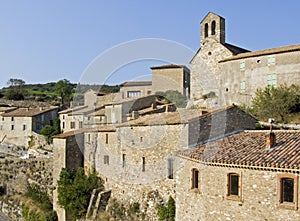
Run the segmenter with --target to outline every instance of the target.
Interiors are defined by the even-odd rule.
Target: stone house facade
[[[174,90],[179,92],[185,96],[187,98],[191,97],[190,96],[190,70],[185,66],[183,65],[170,64],[166,65],[151,67],[152,73],[152,91],[154,94],[158,92],[165,92],[169,90]]]
[[[234,106],[231,107],[214,110],[213,112],[204,114],[195,110],[183,110],[180,112],[169,112],[159,113],[142,116],[136,119],[118,125],[114,124],[107,124],[92,128],[86,128],[65,133],[54,138],[54,155],[56,160],[59,161],[54,172],[56,179],[58,178],[61,168],[68,168],[68,162],[72,163],[77,162],[83,166],[87,172],[92,168],[95,168],[99,175],[105,182],[105,186],[106,190],[111,190],[111,197],[117,199],[124,205],[128,205],[137,201],[141,206],[141,210],[145,213],[147,217],[157,217],[156,213],[155,204],[167,201],[169,196],[176,197],[176,172],[182,164],[182,160],[175,156],[176,151],[194,146],[188,143],[195,140],[189,138],[196,126],[195,119],[204,127],[196,132],[204,134],[203,139],[209,139],[214,137],[223,136],[224,130],[217,130],[222,134],[212,133],[209,137],[205,131],[211,123],[211,119],[218,119],[219,123],[225,122],[232,127],[226,127],[228,133],[238,130],[242,127],[251,128],[255,128],[256,119],[250,117],[246,121],[248,114],[242,111],[237,111],[238,107]],[[219,120],[223,117],[227,116],[236,115],[236,118],[228,116],[228,120]],[[74,144],[77,139],[75,133],[79,136],[80,143]],[[78,153],[81,152],[80,157],[72,156],[72,153]],[[59,213],[63,210],[59,209],[56,211]],[[242,126],[238,125],[245,120]],[[201,136],[196,136],[198,141]],[[76,147],[76,151],[72,150]]]
[[[128,81],[130,82],[125,82],[121,84],[120,85],[120,91],[122,99],[144,96],[149,95],[152,93],[152,81]]]
[[[254,220],[299,220],[300,214],[298,208],[299,190],[299,154],[297,154],[300,148],[299,131],[244,131],[239,133],[233,134],[204,144],[192,149],[184,150],[178,152],[178,157],[183,160],[181,168],[177,171],[176,178],[176,220],[233,220]]]
[[[44,108],[15,108],[7,112],[2,113],[0,117],[0,141],[2,142],[15,144],[16,145],[27,146],[31,136],[36,133],[39,133],[42,128],[47,125],[51,125],[53,120],[58,117],[58,107]]]
[[[201,22],[201,46],[193,58],[190,63],[191,75],[191,99],[197,104],[205,94],[212,93],[216,94],[215,102],[205,104],[209,107],[235,104],[243,104],[250,105],[257,89],[263,89],[267,86],[278,86],[282,84],[300,84],[300,68],[299,64],[300,58],[300,45],[295,45],[252,52],[245,49],[226,43],[225,39],[226,35],[225,28],[225,19],[220,16],[210,12]]]

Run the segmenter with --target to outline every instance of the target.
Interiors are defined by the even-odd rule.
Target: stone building
[[[282,131],[245,131],[227,136],[211,141],[192,149],[182,150],[177,153],[180,159],[183,159],[182,166],[177,172],[176,177],[176,220],[208,220],[294,220],[300,220],[300,213],[298,209],[299,189],[299,169],[300,131]]]
[[[254,129],[256,120],[235,106],[225,108],[221,108],[208,113],[203,113],[196,110],[185,110],[174,112],[155,113],[147,115],[119,124],[107,124],[92,128],[86,128],[56,136],[54,139],[54,156],[57,161],[54,173],[54,183],[57,181],[61,168],[68,168],[74,164],[83,166],[87,172],[94,167],[99,175],[105,182],[105,186],[106,190],[111,190],[111,197],[117,199],[124,205],[128,205],[134,202],[138,202],[141,206],[141,210],[144,211],[147,217],[156,217],[156,212],[155,205],[167,200],[169,196],[176,197],[175,188],[176,184],[175,173],[179,168],[181,164],[181,160],[175,157],[175,152],[184,149],[192,147],[201,140],[210,140],[222,136],[226,133],[232,133],[235,131],[239,131],[243,128]],[[65,213],[56,205],[54,205],[56,210],[63,219]],[[78,135],[79,143],[75,144],[77,137]],[[203,134],[195,137],[194,133]],[[73,155],[78,153],[78,157]]]
[[[28,146],[28,142],[30,139],[30,137],[36,133],[39,133],[42,128],[47,125],[51,125],[53,120],[58,116],[58,107],[42,108],[13,108],[8,111],[3,112],[0,117],[0,141],[2,142],[16,144],[14,145]]]
[[[183,65],[170,64],[166,65],[151,67],[152,73],[152,92],[154,93],[161,92],[165,92],[169,90],[174,90],[179,92],[189,99],[190,95],[190,70],[185,66]]]
[[[150,95],[152,92],[152,81],[128,81],[130,82],[125,82],[121,84],[120,85],[120,91],[122,99],[130,98],[135,97]]]
[[[264,88],[267,86],[277,86],[283,84],[300,84],[300,45],[295,45],[252,52],[245,49],[226,43],[225,39],[226,35],[225,28],[225,19],[220,16],[210,12],[201,22],[201,44],[200,48],[190,62],[191,76],[191,99],[196,103],[201,102],[201,98],[205,95],[211,93],[216,95],[215,102],[206,104],[208,107],[215,106],[230,105],[233,103],[250,105],[253,97],[258,88]]]

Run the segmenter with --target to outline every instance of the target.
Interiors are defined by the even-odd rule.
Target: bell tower
[[[218,15],[211,12],[209,12],[206,16],[201,22],[201,46],[204,45],[207,40],[214,40],[222,44],[225,44],[225,19],[222,17]]]

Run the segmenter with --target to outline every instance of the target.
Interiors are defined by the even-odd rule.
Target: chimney
[[[271,131],[267,133],[266,136],[266,148],[271,148],[275,146],[276,142],[276,136],[274,132]]]

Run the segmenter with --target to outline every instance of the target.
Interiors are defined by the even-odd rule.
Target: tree
[[[55,85],[55,91],[57,95],[61,98],[61,104],[63,104],[67,101],[69,101],[72,93],[72,85],[69,80],[63,79],[64,80],[59,80]]]
[[[257,89],[255,96],[252,101],[252,110],[254,115],[258,118],[262,120],[266,120],[269,118],[275,118],[277,122],[287,122],[287,119],[290,114],[300,111],[300,87],[297,85],[292,85],[288,87],[287,85],[282,85],[278,87],[269,87],[269,86],[264,89]]]
[[[168,201],[166,205],[161,205],[157,204],[156,206],[157,212],[159,219],[160,220],[173,221],[175,220],[176,208],[175,201],[170,195]]]
[[[180,108],[182,108],[186,107],[187,103],[187,98],[182,94],[178,91],[173,90],[169,90],[165,92],[157,92],[156,94],[162,97],[169,103],[175,103],[176,106]]]
[[[22,79],[18,79],[10,78],[7,83],[9,86],[9,87],[6,93],[6,98],[10,100],[24,100],[24,93],[23,86],[25,85],[25,81],[22,80]]]
[[[70,214],[73,219],[79,219],[85,217],[87,210],[89,202],[93,189],[104,189],[102,180],[99,178],[94,170],[87,176],[84,172],[84,168],[80,168],[76,171],[67,169],[62,169],[58,183],[57,192],[58,190],[58,204],[66,210]]]
[[[60,125],[60,121],[59,118],[55,118],[54,120],[53,118],[53,126],[47,125],[45,127],[44,126],[40,132],[41,135],[44,135],[45,139],[48,144],[52,143],[52,136],[56,135],[61,133]]]

